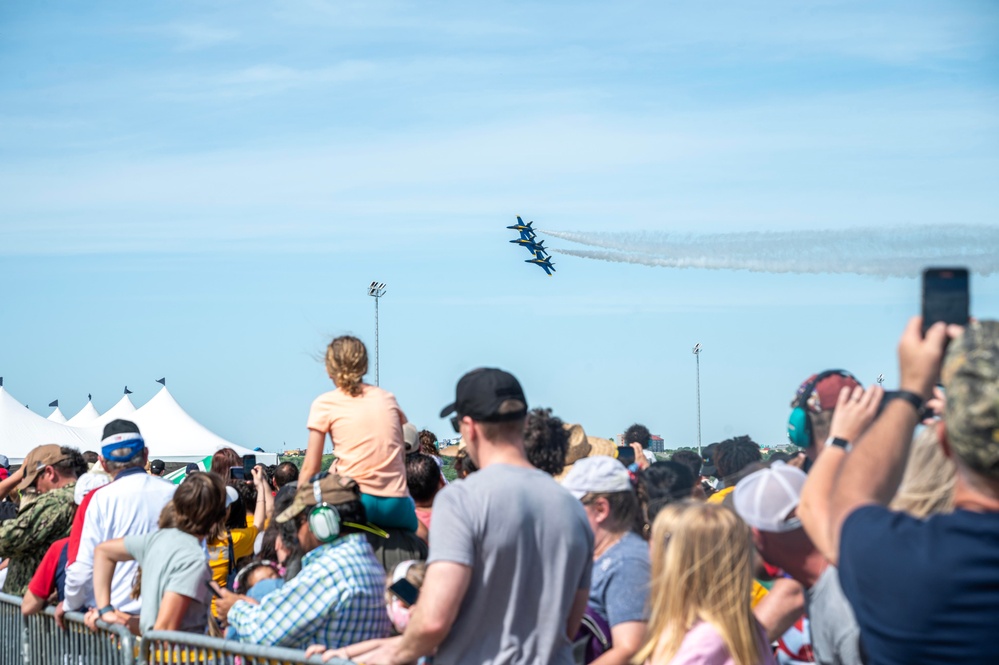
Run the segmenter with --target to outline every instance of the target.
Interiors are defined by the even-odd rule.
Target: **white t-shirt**
[[[80,545],[76,561],[67,568],[64,606],[68,611],[95,606],[93,587],[93,557],[96,546],[105,541],[132,535],[142,535],[157,529],[160,513],[175,491],[173,484],[160,478],[146,474],[142,468],[122,470],[111,484],[99,489],[90,502],[85,516]],[[133,614],[140,613],[140,601],[130,597],[138,564],[132,561],[118,563],[112,581],[111,603],[116,609]]]

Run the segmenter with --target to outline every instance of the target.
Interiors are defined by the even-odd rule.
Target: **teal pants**
[[[360,498],[365,510],[368,522],[384,529],[397,528],[416,533],[418,522],[415,511],[415,503],[411,497],[381,497],[362,493]]]

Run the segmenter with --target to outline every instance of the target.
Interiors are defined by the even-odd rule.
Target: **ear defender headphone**
[[[789,417],[787,431],[790,442],[799,447],[806,448],[814,445],[811,421],[809,417],[807,405],[818,384],[827,377],[837,375],[853,380],[860,384],[859,380],[850,372],[840,369],[822,371],[802,387],[792,403],[792,411]]]
[[[320,486],[320,481],[325,474],[320,475],[313,480],[313,492],[317,504],[313,507],[308,516],[309,529],[322,544],[330,543],[337,539],[340,533],[341,521],[339,512],[335,506],[331,506],[322,499],[322,492]]]
[[[325,544],[331,543],[339,537],[342,525],[366,531],[385,538],[389,537],[388,533],[378,527],[359,524],[352,522],[342,522],[338,509],[323,500],[320,484],[321,480],[327,476],[327,471],[313,476],[312,481],[313,494],[317,504],[309,512],[308,519],[309,529],[319,542]]]

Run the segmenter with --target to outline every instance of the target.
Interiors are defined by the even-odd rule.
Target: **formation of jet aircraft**
[[[535,232],[533,228],[533,222],[524,223],[521,217],[517,215],[517,224],[506,227],[509,229],[519,231],[520,237],[509,242],[527,248],[535,257],[524,262],[539,265],[549,277],[556,271],[542,240],[538,240]]]

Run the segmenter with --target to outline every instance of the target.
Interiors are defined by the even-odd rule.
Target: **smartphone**
[[[634,449],[629,446],[619,446],[617,449],[617,458],[624,466],[629,466],[635,462],[635,454]]]
[[[230,478],[236,480],[245,480],[244,469],[243,467],[230,467]]]
[[[966,325],[969,319],[970,305],[968,269],[964,268],[926,268],[923,273],[922,314],[922,332],[924,336],[930,326],[939,321],[949,324]]]
[[[389,587],[389,591],[395,595],[405,603],[411,606],[415,604],[419,595],[419,590],[407,580],[403,578],[393,584]]]
[[[245,479],[253,479],[252,470],[256,465],[257,463],[255,455],[243,455],[243,473]]]

